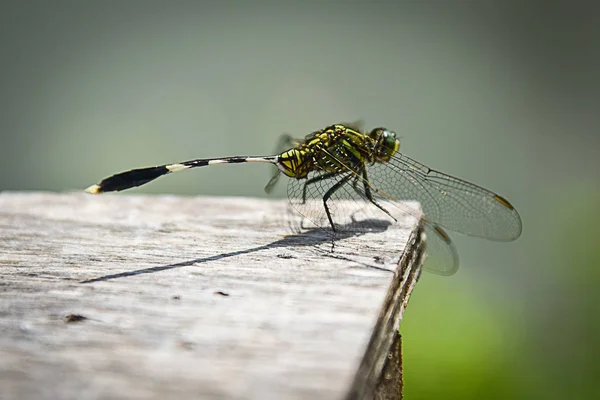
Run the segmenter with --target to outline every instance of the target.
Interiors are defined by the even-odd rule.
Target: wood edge
[[[423,226],[422,221],[410,236],[387,293],[376,324],[362,360],[346,399],[401,399],[403,386],[402,369],[400,324],[411,294],[420,276],[425,252],[425,242],[423,238]]]

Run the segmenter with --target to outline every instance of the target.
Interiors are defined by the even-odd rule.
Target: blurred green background
[[[420,280],[403,323],[406,399],[600,399],[600,298],[599,294],[600,238],[600,157],[600,10],[592,2],[322,1],[318,2],[92,1],[1,1],[0,5],[0,172],[0,190],[68,190],[84,188],[113,173],[128,169],[203,157],[269,154],[283,131],[300,136],[332,123],[363,119],[369,129],[383,124],[402,136],[402,152],[430,166],[483,185],[512,200],[524,220],[523,236],[515,243],[494,243],[454,236],[463,262],[457,275],[447,278],[426,274]],[[131,192],[261,196],[270,171],[265,165],[219,166],[162,179]]]

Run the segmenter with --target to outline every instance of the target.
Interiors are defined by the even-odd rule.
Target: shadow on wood
[[[119,399],[223,399],[284,399],[394,398],[395,389],[382,389],[381,378],[387,376],[386,363],[409,295],[420,270],[423,247],[420,223],[413,216],[375,232],[341,237],[332,244],[328,235],[313,231],[284,237],[287,202],[261,199],[126,195],[89,196],[77,193],[4,193],[0,193],[0,369],[2,397],[8,399],[114,398]]]

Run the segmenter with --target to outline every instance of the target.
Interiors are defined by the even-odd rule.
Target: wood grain
[[[0,192],[0,391],[2,399],[306,399],[373,398],[408,298],[420,271],[423,245],[418,218],[411,217],[373,233],[342,237],[333,244],[322,230],[297,231],[301,220],[287,209],[287,201],[240,198],[119,195],[92,196],[82,193]]]

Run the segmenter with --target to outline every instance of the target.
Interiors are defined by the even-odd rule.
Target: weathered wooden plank
[[[413,217],[373,233],[336,240],[333,253],[327,236],[318,231],[294,234],[288,228],[298,226],[299,219],[287,210],[286,201],[234,198],[122,195],[93,196],[80,193],[6,193],[0,193],[0,388],[3,399],[95,399],[234,398],[239,399],[370,398],[374,393],[410,291],[419,274],[423,245]],[[397,264],[408,242],[400,268]]]

